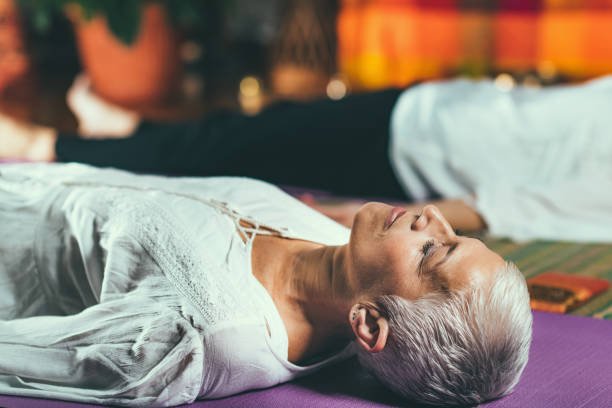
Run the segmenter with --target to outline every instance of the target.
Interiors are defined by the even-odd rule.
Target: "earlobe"
[[[373,353],[382,351],[386,345],[389,329],[387,319],[381,316],[377,309],[372,305],[356,304],[351,309],[349,316],[351,327],[356,338],[356,342],[365,350]]]

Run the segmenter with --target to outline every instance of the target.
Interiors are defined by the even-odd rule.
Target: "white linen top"
[[[539,89],[517,87],[509,91],[500,90],[492,81],[457,80],[427,83],[408,89],[400,96],[392,114],[390,159],[400,182],[408,193],[418,201],[426,200],[436,193],[445,198],[463,198],[482,215],[492,235],[509,237],[518,240],[543,239],[583,241],[612,241],[612,76],[581,85],[561,86]]]
[[[117,170],[99,170],[83,165],[38,165],[0,165],[0,393],[130,406],[167,406],[190,402],[198,398],[218,398],[251,389],[269,387],[292,379],[354,354],[351,344],[334,356],[310,366],[298,366],[288,361],[288,336],[282,320],[268,292],[251,273],[252,235],[272,230],[284,237],[340,246],[348,241],[349,230],[310,209],[270,184],[245,178],[170,178],[134,175]],[[246,243],[239,234],[241,218],[256,226]]]

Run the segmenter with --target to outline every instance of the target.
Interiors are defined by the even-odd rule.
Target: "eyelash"
[[[432,248],[434,247],[435,243],[433,239],[426,241],[422,247],[421,251],[425,257],[426,256],[427,256]]]
[[[423,275],[424,264],[428,256],[431,252],[431,249],[434,247],[435,243],[433,239],[430,239],[424,243],[421,249],[421,251],[423,255],[417,267],[418,275],[421,276]]]

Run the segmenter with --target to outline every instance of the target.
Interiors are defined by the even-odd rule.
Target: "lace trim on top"
[[[211,326],[230,319],[250,319],[262,306],[250,296],[247,303],[244,297],[238,299],[232,294],[250,290],[251,284],[239,274],[230,273],[227,262],[214,262],[205,251],[196,249],[194,245],[195,239],[178,218],[148,197],[143,195],[128,197],[122,192],[117,191],[109,194],[105,192],[99,204],[107,208],[113,231],[121,231],[131,235],[153,257],[181,295],[190,301],[197,309],[202,316],[206,324]],[[154,188],[143,188],[99,183],[65,182],[64,185],[96,188],[107,187],[138,192],[160,192],[197,201],[229,217],[238,232],[247,237],[247,247],[251,244],[257,234],[282,236],[282,232],[262,224],[252,218],[241,214],[224,202],[213,199],[205,199],[189,194],[180,193]],[[225,269],[223,279],[214,279],[212,271],[220,268]],[[253,227],[241,226],[241,221],[248,223]]]
[[[253,218],[245,215],[233,208],[226,202],[214,199],[204,199],[196,195],[167,190],[159,188],[146,188],[128,185],[82,182],[62,182],[65,186],[86,187],[94,188],[101,187],[119,188],[143,192],[159,192],[196,201],[215,209],[227,216],[234,222],[237,231],[245,236],[250,237],[248,241],[252,241],[256,235],[266,235],[283,236],[289,230],[286,228],[277,228],[264,224]],[[253,227],[246,227],[240,224],[244,222],[251,225]]]

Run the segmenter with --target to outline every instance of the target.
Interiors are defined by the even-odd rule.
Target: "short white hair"
[[[385,385],[403,397],[422,403],[438,405],[476,404],[506,395],[513,390],[527,362],[532,333],[532,317],[525,279],[514,264],[508,263],[494,274],[491,284],[474,284],[457,292],[432,294],[415,301],[409,301],[397,296],[383,296],[377,299],[376,303],[382,315],[389,320],[389,333],[386,346],[380,353],[370,353],[359,349],[358,356],[361,364],[368,369]]]

